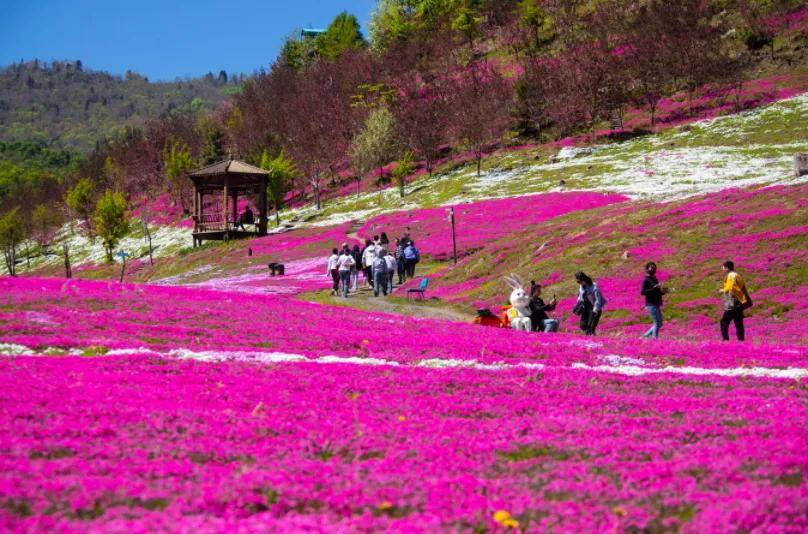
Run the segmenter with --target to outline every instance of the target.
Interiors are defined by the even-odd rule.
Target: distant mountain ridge
[[[213,109],[229,95],[237,91],[244,78],[241,74],[229,78],[226,72],[221,70],[217,77],[211,73],[201,78],[163,82],[153,82],[130,70],[123,77],[84,68],[81,61],[55,61],[48,63],[34,60],[10,65],[0,69],[0,140],[12,141],[38,140],[56,148],[64,148],[84,153],[94,148],[99,141],[112,136],[126,127],[142,124],[146,119],[156,117],[176,109],[189,108]]]

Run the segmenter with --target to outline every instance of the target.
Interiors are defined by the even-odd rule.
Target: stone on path
[[[798,177],[805,175],[808,175],[808,153],[799,153],[794,155],[794,164],[795,176]]]

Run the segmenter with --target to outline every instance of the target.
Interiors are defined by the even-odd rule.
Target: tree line
[[[692,106],[707,84],[730,87],[740,109],[743,84],[756,63],[777,53],[775,44],[783,15],[801,5],[788,0],[395,0],[379,0],[367,39],[353,14],[340,13],[322,34],[291,33],[273,64],[240,83],[240,89],[211,113],[202,108],[175,109],[140,126],[128,128],[93,151],[63,183],[63,198],[68,198],[83,178],[94,185],[85,202],[91,207],[110,190],[126,197],[169,191],[176,203],[187,211],[191,196],[188,171],[231,155],[271,171],[270,202],[277,212],[289,199],[309,200],[319,209],[327,192],[355,179],[360,190],[363,178],[371,174],[376,187],[395,181],[402,196],[406,193],[406,177],[419,164],[430,174],[439,160],[452,150],[465,150],[475,158],[478,173],[484,153],[510,138],[546,142],[573,134],[594,135],[599,125],[618,117],[630,106],[647,109],[652,126],[656,121],[658,104],[666,96],[684,90]],[[94,225],[86,205],[83,217],[88,226]]]

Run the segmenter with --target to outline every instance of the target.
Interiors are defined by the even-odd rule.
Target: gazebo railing
[[[193,217],[194,223],[194,232],[226,231],[227,227],[228,226],[220,214],[210,213],[208,214],[203,214]]]

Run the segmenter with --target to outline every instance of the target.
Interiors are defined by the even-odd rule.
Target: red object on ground
[[[499,328],[503,327],[502,321],[500,318],[493,315],[483,317],[479,316],[475,317],[472,323],[479,325]]]

